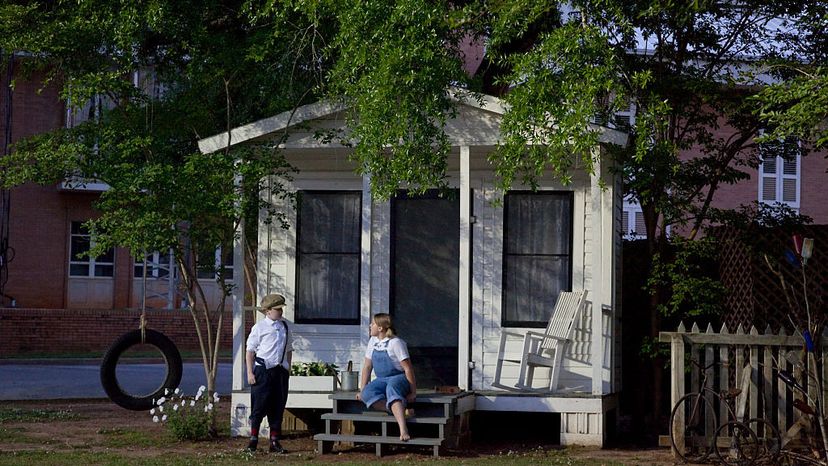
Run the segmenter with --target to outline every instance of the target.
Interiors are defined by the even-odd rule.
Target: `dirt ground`
[[[168,433],[163,425],[154,423],[149,413],[124,410],[107,400],[55,400],[21,402],[0,401],[0,412],[18,409],[25,413],[35,410],[66,415],[39,419],[25,415],[23,420],[8,419],[0,421],[0,452],[63,451],[104,452],[136,460],[177,454],[208,458],[239,454],[246,444],[246,439],[229,437],[229,422],[223,424],[219,439],[202,442],[178,442]],[[307,432],[288,433],[282,444],[290,453],[278,462],[315,463],[347,463],[362,464],[378,461],[371,446],[336,449],[333,454],[320,455],[316,453],[311,434]],[[568,448],[560,454],[579,460],[590,460],[590,464],[666,466],[674,464],[667,449],[620,449]],[[474,443],[466,450],[446,452],[446,458],[449,463],[471,460],[490,456],[495,457],[524,456],[561,448],[551,445],[533,443],[487,441]],[[398,462],[431,460],[430,450],[409,447],[390,450],[381,462]],[[222,400],[218,405],[220,419],[229,419],[229,400]],[[274,456],[260,451],[254,456],[270,460]]]

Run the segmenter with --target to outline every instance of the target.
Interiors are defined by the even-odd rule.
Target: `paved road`
[[[107,398],[100,383],[99,366],[94,364],[41,363],[39,364],[0,364],[0,400],[68,399],[73,398]],[[127,392],[139,395],[151,392],[162,383],[165,375],[164,364],[119,364],[117,371],[117,376],[120,384]],[[180,387],[185,394],[195,394],[199,386],[207,383],[201,363],[184,363],[182,380]],[[216,385],[217,392],[222,395],[230,393],[232,363],[219,363]]]

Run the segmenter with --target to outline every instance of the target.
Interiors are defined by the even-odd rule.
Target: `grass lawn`
[[[481,442],[457,451],[447,451],[439,458],[432,458],[430,449],[407,447],[392,448],[380,459],[375,456],[373,446],[335,447],[334,453],[323,455],[315,453],[316,444],[308,432],[288,432],[281,444],[291,452],[286,455],[271,455],[266,452],[266,441],[259,444],[265,446],[255,453],[243,452],[247,439],[229,436],[229,401],[223,398],[218,404],[219,438],[199,442],[177,441],[163,424],[153,422],[150,413],[127,411],[106,400],[62,400],[13,402],[0,400],[0,466],[5,465],[191,465],[195,464],[230,465],[257,463],[300,464],[332,464],[351,465],[413,463],[441,465],[564,465],[583,466],[606,465],[639,465],[656,466],[673,464],[666,450],[638,451],[618,451],[560,447],[528,442]]]

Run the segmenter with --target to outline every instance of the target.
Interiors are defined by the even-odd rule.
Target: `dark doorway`
[[[400,336],[407,342],[419,387],[430,388],[436,385],[457,385],[459,274],[459,194],[457,190],[430,191],[423,195],[410,195],[404,192],[398,194],[392,203],[391,256],[391,314]]]

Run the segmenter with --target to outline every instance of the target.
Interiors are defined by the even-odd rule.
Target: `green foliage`
[[[669,361],[670,352],[670,348],[660,342],[657,337],[651,337],[645,336],[642,340],[641,346],[639,348],[639,355],[644,358],[656,359],[660,357],[665,359],[665,361]]]
[[[606,47],[606,37],[596,28],[569,23],[539,37],[534,47],[526,53],[512,55],[503,59],[510,65],[511,73],[500,79],[504,85],[515,83],[504,99],[511,108],[503,117],[501,129],[505,136],[503,143],[490,157],[500,179],[500,187],[506,191],[515,181],[533,186],[546,170],[551,169],[555,176],[566,184],[571,181],[570,170],[580,160],[582,168],[591,174],[593,162],[600,132],[597,127],[589,127],[596,113],[596,102],[615,92],[621,91],[615,80],[619,71],[613,51]]]
[[[103,116],[71,129],[62,129],[18,143],[14,153],[0,162],[0,186],[13,186],[29,181],[52,183],[72,175],[105,182],[111,186],[97,205],[103,215],[89,224],[98,248],[126,246],[135,254],[172,247],[180,264],[231,245],[244,219],[255,219],[259,211],[284,222],[279,210],[262,200],[285,195],[279,180],[288,179],[293,172],[277,150],[279,140],[205,156],[198,152],[195,141],[323,97],[346,104],[347,132],[320,135],[352,146],[357,170],[368,175],[378,200],[392,196],[399,187],[417,191],[447,186],[447,161],[451,149],[445,126],[458,109],[449,88],[480,90],[504,97],[500,143],[490,158],[499,188],[534,186],[549,172],[565,185],[573,180],[573,168],[592,173],[600,129],[590,123],[595,120],[609,123],[615,111],[635,106],[635,123],[627,146],[610,149],[624,175],[628,195],[640,204],[655,261],[651,285],[661,302],[660,313],[713,313],[719,291],[711,281],[698,277],[697,262],[706,246],[681,243],[673,257],[668,250],[670,229],[684,230],[694,240],[717,214],[712,205],[718,187],[746,180],[749,169],[758,166],[757,131],[765,125],[775,127],[767,137],[800,130],[825,143],[824,129],[815,124],[825,118],[825,1],[749,0],[738,5],[726,2],[678,2],[579,0],[573,2],[534,2],[525,0],[451,2],[440,0],[185,0],[123,3],[110,0],[85,0],[78,3],[10,1],[0,6],[0,49],[28,51],[24,64],[30,70],[44,70],[74,109],[98,95],[104,96]],[[472,77],[463,72],[463,42],[476,39],[486,44],[486,59]],[[148,69],[163,84],[164,94],[131,85],[132,71]],[[190,261],[185,278],[212,266],[224,291],[222,266]],[[783,81],[760,92],[767,69]],[[784,35],[771,25],[784,20]],[[199,296],[191,291],[190,302],[196,305]]]
[[[454,106],[446,92],[447,85],[465,80],[457,48],[460,32],[452,28],[453,13],[449,2],[424,2],[417,0],[370,0],[358,2],[338,2],[337,16],[339,28],[331,44],[338,58],[331,68],[328,80],[328,94],[334,98],[341,98],[352,107],[348,121],[354,146],[352,157],[359,165],[359,171],[371,174],[371,186],[377,197],[388,198],[403,183],[416,190],[446,186],[446,159],[451,145],[443,129],[447,119],[454,114]]]
[[[828,117],[828,68],[821,65],[812,70],[803,70],[794,78],[764,88],[754,98],[759,105],[757,111],[759,117],[766,121],[771,129],[763,136],[762,141],[771,141],[781,139],[791,135],[797,136],[806,141],[811,141],[817,149],[828,145],[828,131],[824,123]]]
[[[109,187],[94,204],[100,215],[86,223],[95,240],[92,257],[113,246],[127,247],[135,258],[154,251],[172,250],[179,272],[181,292],[185,292],[198,330],[208,385],[214,386],[221,319],[219,315],[234,284],[226,280],[227,260],[244,222],[255,222],[260,213],[269,221],[284,221],[284,214],[270,202],[289,198],[280,184],[289,180],[292,171],[277,149],[268,144],[207,155],[199,153],[197,140],[316,99],[312,90],[316,68],[304,65],[313,58],[291,49],[290,42],[275,39],[268,28],[255,27],[242,0],[188,0],[121,3],[108,0],[87,0],[71,3],[12,1],[0,5],[0,49],[26,52],[15,62],[24,79],[45,75],[43,85],[57,86],[72,112],[93,100],[95,110],[85,122],[19,141],[10,155],[0,158],[0,186],[9,187],[28,182],[49,184],[68,179],[105,182]],[[214,275],[223,294],[210,309],[197,277]],[[222,250],[221,261],[214,260],[217,250]],[[271,176],[285,181],[269,183]]]
[[[11,428],[0,427],[0,443],[9,443],[7,444],[18,443],[43,444],[43,440],[32,437],[26,434],[26,429],[21,427]]]
[[[106,437],[106,445],[111,448],[118,447],[149,447],[157,445],[159,439],[153,438],[151,434],[145,431],[141,431],[121,428],[114,428],[112,429],[100,429],[97,433]]]
[[[291,365],[290,375],[301,376],[332,376],[336,375],[338,368],[336,364],[321,362],[312,362],[308,363],[296,363]]]
[[[19,422],[48,421],[68,421],[81,419],[81,415],[68,410],[40,409],[4,408],[0,409],[0,423]]]
[[[194,396],[190,397],[185,396],[177,389],[156,401],[156,407],[149,412],[153,417],[153,421],[163,423],[177,440],[187,440],[194,441],[208,439],[216,434],[213,421],[216,409],[216,404],[221,400],[215,393],[212,398],[206,392],[203,385]]]
[[[669,299],[659,304],[657,309],[663,316],[693,317],[719,315],[721,308],[720,304],[726,292],[724,285],[718,281],[710,269],[717,254],[717,243],[714,237],[707,237],[693,241],[689,241],[676,236],[672,240],[672,256],[668,258],[660,254],[653,257],[653,268],[647,284],[653,294],[667,288]]]

